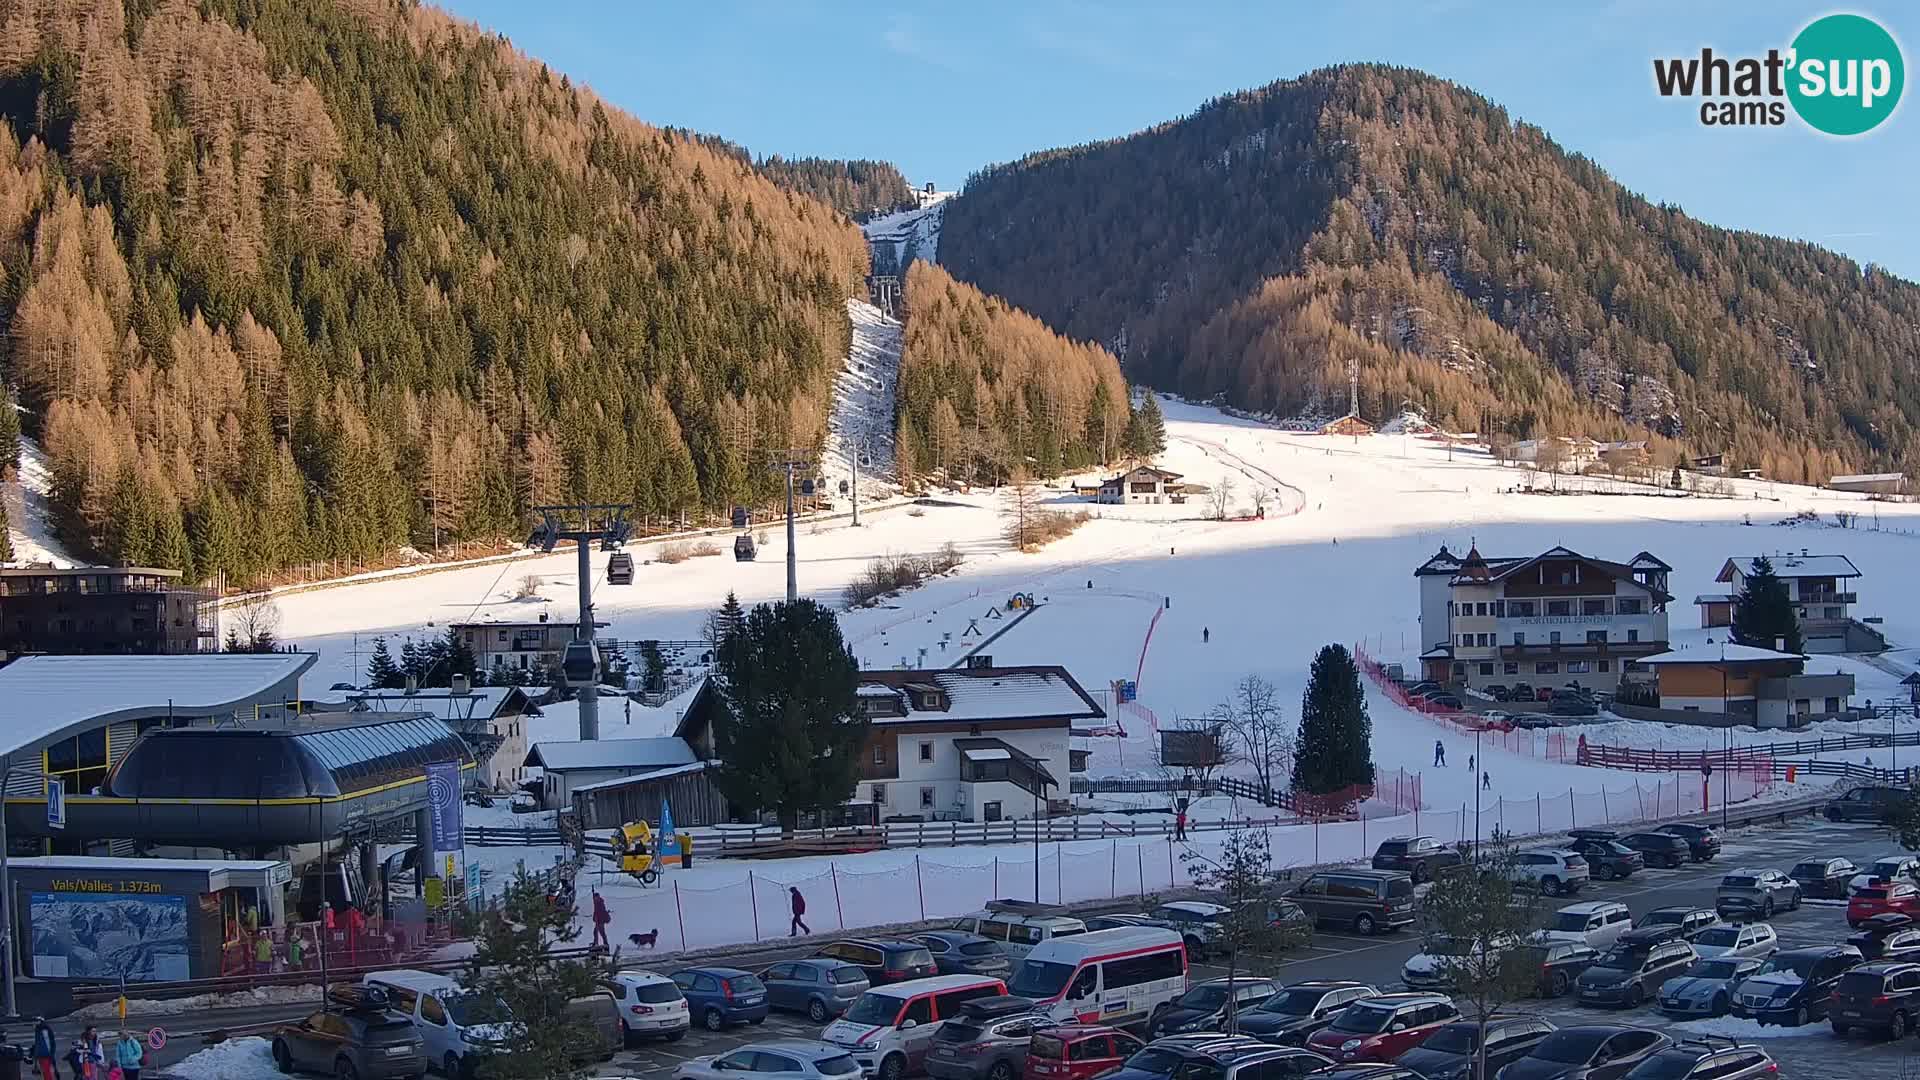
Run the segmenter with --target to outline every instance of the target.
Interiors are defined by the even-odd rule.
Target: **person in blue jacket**
[[[35,1027],[32,1048],[33,1057],[39,1072],[40,1080],[55,1080],[56,1074],[55,1068],[58,1050],[57,1043],[53,1030],[45,1017],[35,1017]]]

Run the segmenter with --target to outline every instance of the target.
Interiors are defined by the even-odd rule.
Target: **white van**
[[[1038,1001],[1054,1019],[1066,1022],[1097,1023],[1116,1027],[1147,1020],[1157,1008],[1188,990],[1188,957],[1181,933],[1160,927],[1131,927],[1096,931],[1047,942],[1033,948],[1016,969],[1008,991]]]
[[[1625,904],[1612,901],[1596,901],[1572,904],[1558,909],[1544,928],[1533,935],[1536,941],[1562,941],[1586,946],[1602,952],[1606,951],[1622,933],[1632,928],[1632,915]]]
[[[477,1057],[502,1049],[515,1032],[504,1003],[467,990],[448,976],[409,969],[396,969],[364,975],[363,985],[380,987],[388,993],[392,1009],[409,1017],[424,1042],[427,1061],[450,1080],[472,1076]]]
[[[922,1070],[924,1060],[941,1022],[958,1014],[963,1003],[980,998],[1006,996],[1008,987],[998,978],[970,975],[949,975],[913,980],[872,988],[855,1000],[841,1018],[823,1028],[820,1039],[849,1051],[866,1075],[893,1080]]]
[[[1016,964],[1037,945],[1052,939],[1087,933],[1086,924],[1080,919],[1056,913],[1050,906],[1010,901],[989,902],[988,910],[956,920],[952,928],[986,937]]]

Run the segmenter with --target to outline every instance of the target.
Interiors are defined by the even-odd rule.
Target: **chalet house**
[[[478,668],[489,671],[496,668],[543,671],[558,667],[567,645],[575,636],[578,624],[570,622],[550,622],[543,613],[536,621],[494,621],[458,622],[450,624],[474,654]],[[596,627],[606,627],[607,622],[596,622]]]
[[[1159,504],[1171,502],[1181,474],[1149,466],[1138,466],[1120,475],[1106,480],[1100,484],[1096,500],[1100,504]]]
[[[1799,554],[1786,553],[1770,556],[1775,575],[1783,581],[1799,618],[1804,647],[1810,654],[1883,651],[1888,645],[1878,631],[1855,619],[1853,610],[1859,599],[1852,582],[1863,575],[1845,555],[1811,555],[1804,551]],[[1728,558],[1715,580],[1729,587],[1725,592],[1696,596],[1703,627],[1731,626],[1734,606],[1753,570],[1753,558]]]
[[[480,760],[479,783],[492,790],[504,791],[517,786],[524,777],[528,747],[524,721],[541,713],[522,688],[510,686],[471,688],[464,687],[405,690],[371,690],[348,695],[347,702],[351,712],[394,715],[430,715],[442,721],[451,730],[467,738],[478,754],[482,735],[495,749]]]
[[[1375,427],[1356,414],[1350,412],[1321,426],[1318,431],[1324,435],[1355,436],[1370,435],[1375,432]]]
[[[861,752],[861,777],[853,802],[871,805],[878,819],[991,821],[1044,814],[1067,801],[1070,770],[1069,736],[1076,721],[1104,719],[1105,712],[1063,667],[1050,665],[939,670],[881,670],[860,672],[856,701],[872,726]],[[714,757],[713,724],[725,720],[709,682],[690,704],[675,731],[703,758]]]
[[[1557,436],[1541,439],[1519,441],[1510,445],[1510,454],[1513,461],[1523,463],[1539,462],[1544,451],[1550,459],[1557,453],[1557,461],[1550,467],[1567,472],[1580,472],[1599,461],[1602,454],[1602,444],[1588,438]]]
[[[1816,719],[1844,716],[1855,688],[1852,674],[1805,674],[1805,655],[1732,644],[1698,646],[1649,656],[1639,662],[1655,671],[1661,709],[1722,714],[1736,722],[1775,728],[1797,726]]]
[[[1569,685],[1604,691],[1615,689],[1629,663],[1667,650],[1670,565],[1644,551],[1624,563],[1595,559],[1559,546],[1532,557],[1483,558],[1475,546],[1463,557],[1444,548],[1415,570],[1421,605],[1422,661],[1426,679],[1478,688],[1490,684]]]

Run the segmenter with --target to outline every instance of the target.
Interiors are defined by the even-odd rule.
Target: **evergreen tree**
[[[402,676],[403,687],[407,679],[412,679],[416,686],[421,685],[430,659],[415,644],[410,637],[402,645],[399,668]]]
[[[1139,454],[1143,457],[1154,457],[1165,452],[1167,445],[1164,416],[1153,393],[1147,393],[1139,413]]]
[[[756,606],[718,648],[717,683],[726,712],[716,725],[716,750],[721,762],[714,781],[731,803],[745,809],[773,808],[783,829],[793,829],[801,811],[840,805],[853,795],[859,774],[859,753],[869,725],[856,709],[857,666],[832,611],[809,599]]]
[[[452,677],[457,674],[466,676],[473,686],[478,666],[474,652],[455,628],[449,626],[440,645],[440,669],[434,676],[433,686],[450,686]]]
[[[1753,560],[1752,573],[1745,578],[1742,589],[1735,602],[1732,627],[1733,638],[1740,644],[1767,649],[1780,648],[1783,640],[1785,652],[1801,653],[1803,644],[1796,611],[1789,597],[1786,584],[1775,572],[1770,560],[1763,555]]]
[[[581,933],[575,909],[550,902],[547,882],[520,869],[503,887],[498,898],[476,914],[464,907],[457,917],[475,944],[461,984],[474,991],[468,1023],[498,1023],[507,1034],[503,1051],[481,1057],[474,1073],[483,1080],[567,1080],[589,1076],[588,1063],[600,1057],[601,1034],[569,1007],[571,1001],[593,992],[613,972],[607,952],[569,949]]]
[[[0,562],[11,562],[15,556],[11,538],[11,532],[6,505],[3,499],[0,499]]]
[[[730,590],[722,606],[710,613],[703,629],[706,641],[717,648],[724,642],[729,633],[740,626],[744,617],[742,608],[735,593]]]
[[[17,472],[20,449],[20,424],[18,412],[10,386],[0,381],[0,479]]]
[[[1323,646],[1313,662],[1303,699],[1293,774],[1294,789],[1314,794],[1327,794],[1374,781],[1374,769],[1371,751],[1371,724],[1359,672],[1351,655],[1341,644]]]
[[[385,637],[375,638],[373,651],[366,673],[366,684],[369,689],[397,689],[404,687],[404,676],[400,668],[395,662],[388,647]]]

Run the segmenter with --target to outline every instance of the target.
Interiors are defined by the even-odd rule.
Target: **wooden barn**
[[[1320,429],[1320,434],[1350,436],[1372,435],[1375,430],[1374,426],[1354,413],[1349,413],[1323,425]]]
[[[727,823],[732,820],[731,808],[707,774],[708,762],[697,762],[650,772],[605,780],[572,788],[572,805],[583,826],[589,829],[615,828],[639,819],[660,827],[663,802],[669,806],[675,828]]]

